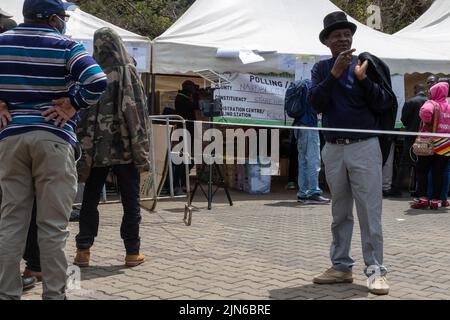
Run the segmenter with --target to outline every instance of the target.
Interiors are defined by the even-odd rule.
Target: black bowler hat
[[[350,29],[353,35],[358,27],[353,23],[349,22],[345,13],[341,11],[337,11],[329,14],[325,17],[323,22],[324,24],[324,29],[320,33],[319,38],[322,43],[325,44],[325,41],[330,33],[335,30],[340,29]]]

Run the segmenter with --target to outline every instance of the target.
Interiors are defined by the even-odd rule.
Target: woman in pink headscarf
[[[411,204],[411,208],[416,209],[423,209],[429,207],[432,209],[437,209],[439,205],[439,200],[442,188],[443,176],[443,172],[447,165],[450,154],[450,138],[436,138],[434,153],[432,156],[419,156],[416,168],[417,176],[417,194],[419,199]],[[447,101],[449,89],[449,84],[445,82],[439,82],[430,88],[431,100],[429,100],[421,107],[419,115],[422,121],[420,132],[432,132],[434,114],[437,110],[437,120],[436,133],[450,133],[450,106]],[[432,199],[428,199],[427,194],[427,176],[431,168],[432,170],[433,192]]]

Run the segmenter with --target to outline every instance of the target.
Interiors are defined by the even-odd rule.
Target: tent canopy
[[[444,53],[449,57],[450,47],[450,1],[446,0],[435,0],[430,8],[420,17],[410,25],[396,33],[395,36],[402,38],[408,41],[413,41],[422,45],[435,52]],[[443,70],[431,71],[430,72],[435,73],[450,74],[449,70],[445,69],[441,69]]]
[[[450,33],[450,1],[446,0],[435,0],[428,10],[414,22],[395,34],[396,35],[408,38],[417,38],[437,40],[447,40]]]
[[[320,43],[318,36],[323,27],[323,19],[326,14],[340,9],[327,0],[261,0],[255,1],[225,0],[197,0],[186,13],[163,34],[153,41],[153,72],[165,74],[190,73],[200,70],[208,69],[220,72],[238,72],[279,73],[283,71],[283,60],[290,55],[314,56],[318,57],[331,54],[329,49]],[[430,49],[420,43],[406,38],[385,34],[372,29],[349,17],[358,27],[354,37],[353,47],[357,49],[356,54],[367,51],[379,56],[390,66],[391,72],[401,74],[417,72],[450,72],[450,60],[443,52]],[[265,61],[247,64],[243,64],[240,59],[216,57],[217,50],[222,48],[236,50],[252,50],[263,57]]]
[[[130,53],[136,60],[138,64],[137,67],[140,72],[149,72],[150,70],[151,42],[149,38],[136,34],[116,26],[87,13],[77,8],[73,11],[69,11],[70,18],[67,24],[67,35],[72,37],[74,39],[83,43],[88,51],[92,54],[93,50],[93,36],[96,30],[102,27],[108,27],[114,29],[121,37]],[[22,9],[24,0],[9,0],[1,2],[1,8],[7,12],[13,15],[13,19],[18,23],[24,22],[23,21]]]

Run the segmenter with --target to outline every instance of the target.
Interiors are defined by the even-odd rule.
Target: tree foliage
[[[152,38],[159,36],[183,14],[196,0],[72,0],[83,10],[100,18],[133,32]],[[370,14],[366,11],[370,4],[378,5],[381,9],[382,24],[383,28],[382,31],[388,33],[394,33],[411,23],[431,6],[432,0],[330,0],[344,11],[359,21],[365,24]],[[256,1],[254,0],[242,0],[245,1]]]
[[[433,0],[330,0],[348,14],[360,22],[366,24],[367,18],[371,15],[367,11],[368,6],[372,4],[381,7],[381,13],[383,32],[392,34],[400,30],[413,22],[431,6]]]
[[[152,38],[159,36],[184,13],[195,0],[77,0],[73,1],[83,10],[104,20],[119,26],[130,31]]]

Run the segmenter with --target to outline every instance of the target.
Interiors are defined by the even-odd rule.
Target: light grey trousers
[[[383,258],[382,211],[382,157],[378,138],[370,138],[370,139],[347,145],[332,144],[327,142],[322,151],[322,157],[325,167],[326,178],[332,195],[332,215],[333,219],[331,229],[333,238],[330,250],[330,256],[333,268],[340,271],[350,271],[355,262],[351,256],[351,243],[354,223],[353,212],[353,202],[355,202],[360,227],[363,256],[366,267],[365,272],[368,277],[375,272],[384,275],[387,271],[383,264]]]
[[[0,185],[3,192],[0,223],[0,300],[7,299],[20,299],[22,292],[22,283],[20,273],[20,262],[24,252],[34,199],[36,196],[38,237],[41,265],[43,276],[43,298],[59,300],[65,297],[67,262],[64,250],[68,232],[67,227],[74,197],[76,193],[76,171],[73,148],[65,141],[53,134],[45,131],[33,131],[27,133],[6,137],[0,141]]]

